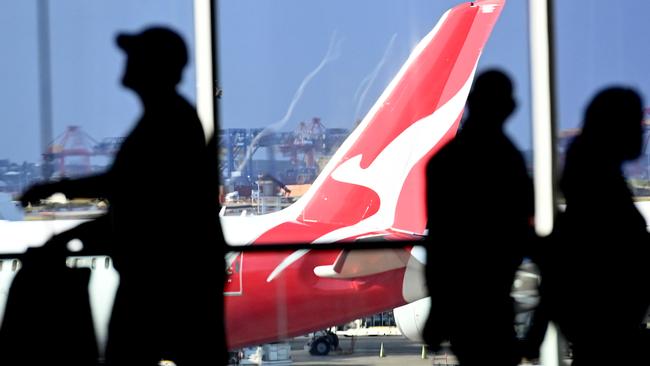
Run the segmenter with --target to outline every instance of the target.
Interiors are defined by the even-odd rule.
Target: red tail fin
[[[331,159],[306,195],[287,210],[300,234],[291,238],[299,241],[337,241],[375,231],[393,228],[422,234],[426,226],[425,193],[425,164],[456,132],[481,52],[506,0],[486,0],[459,5],[447,12],[432,31],[418,44],[405,64],[361,123]],[[255,241],[274,241],[276,236],[273,229]]]

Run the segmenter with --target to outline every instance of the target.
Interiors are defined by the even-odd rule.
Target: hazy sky
[[[458,4],[458,1],[424,0],[356,0],[310,1],[292,0],[272,1],[221,1],[220,17],[221,85],[225,91],[222,101],[222,126],[263,126],[282,120],[290,106],[290,102],[304,78],[323,61],[331,42],[340,42],[336,58],[325,65],[307,85],[284,129],[291,130],[302,120],[309,120],[315,116],[320,117],[325,126],[351,128],[369,109],[405,61],[413,48],[435,25],[446,10]],[[481,59],[480,68],[498,66],[508,71],[515,79],[520,107],[512,125],[512,131],[527,145],[530,138],[526,121],[529,113],[528,92],[528,56],[525,2],[512,0],[505,9]]]
[[[133,32],[154,24],[168,25],[179,31],[193,48],[193,9],[190,1],[170,0],[100,0],[96,1],[74,0],[57,0],[48,2],[50,10],[50,34],[54,137],[60,135],[68,125],[81,125],[88,134],[99,140],[105,137],[126,135],[141,111],[135,95],[120,86],[121,71],[124,65],[124,54],[116,47],[114,39],[118,32]],[[3,48],[0,63],[0,159],[7,158],[19,162],[26,161],[37,162],[40,155],[38,58],[36,0],[2,0],[0,4],[0,44]],[[194,99],[194,71],[191,66],[186,72],[182,92]]]
[[[327,127],[349,128],[368,110],[407,57],[411,49],[436,23],[445,10],[461,2],[448,0],[341,0],[319,1],[287,0],[221,0],[219,10],[220,84],[224,91],[221,107],[222,128],[243,127],[262,127],[283,120],[301,82],[322,62],[329,48],[331,57],[306,84],[283,129],[291,130],[301,121],[318,116]],[[80,125],[95,139],[125,135],[141,113],[137,98],[119,85],[124,58],[114,43],[115,34],[122,31],[136,31],[153,24],[169,25],[180,31],[193,50],[193,9],[190,0],[50,0],[50,28],[54,134],[59,135],[69,125]],[[617,1],[592,0],[588,2],[560,1],[556,3],[559,119],[561,128],[577,126],[584,106],[597,89],[611,83],[622,83],[637,87],[646,95],[650,95],[650,77],[645,66],[650,50],[646,41],[645,18],[650,10],[650,3],[627,0]],[[37,161],[40,155],[37,45],[36,0],[8,0],[0,2],[0,44],[3,50],[0,64],[0,159]],[[530,148],[527,6],[524,0],[509,0],[481,59],[480,68],[501,67],[514,78],[519,107],[509,126],[509,132],[521,148]],[[194,71],[191,62],[181,90],[190,99],[194,98]]]

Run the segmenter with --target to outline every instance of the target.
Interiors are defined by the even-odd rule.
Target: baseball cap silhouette
[[[163,27],[152,27],[146,29],[139,33],[131,34],[123,33],[118,35],[116,39],[117,45],[130,57],[136,57],[142,61],[149,63],[163,72],[180,72],[187,63],[188,59],[187,49],[185,43],[180,35],[170,29]]]

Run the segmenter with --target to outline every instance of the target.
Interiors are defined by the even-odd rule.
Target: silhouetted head
[[[639,94],[631,89],[619,87],[612,87],[599,92],[593,99],[586,110],[581,138],[593,148],[601,149],[608,156],[618,161],[623,161],[637,158],[642,153],[643,123],[643,103]]]
[[[493,127],[501,129],[506,119],[512,114],[515,109],[516,105],[513,95],[513,86],[511,80],[504,72],[497,70],[490,70],[480,74],[475,81],[473,88],[469,95],[467,104],[470,120],[474,120],[467,122],[481,124],[480,128],[489,128]]]
[[[119,34],[116,40],[118,45],[127,55],[127,65],[122,80],[122,84],[138,92],[145,90],[154,90],[174,88],[180,82],[183,70],[188,59],[186,46],[182,38],[172,30],[161,27],[153,27],[136,34]]]

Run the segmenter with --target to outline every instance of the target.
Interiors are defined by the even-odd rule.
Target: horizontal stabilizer
[[[385,249],[381,250],[343,250],[332,265],[320,266],[314,268],[314,273],[318,276],[324,278],[349,279],[372,275],[406,267],[410,257],[410,253],[404,249],[394,249],[388,250]]]

